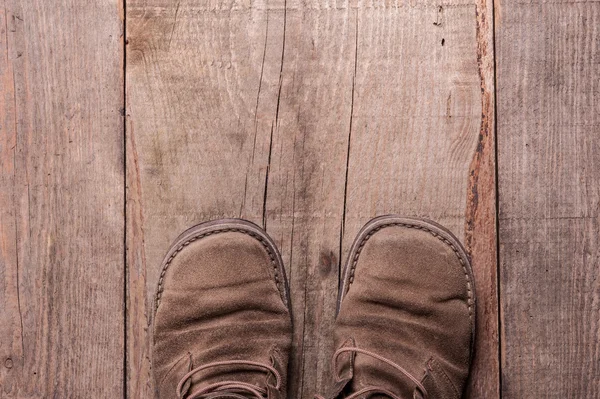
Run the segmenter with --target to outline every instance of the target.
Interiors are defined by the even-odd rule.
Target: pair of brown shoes
[[[472,273],[467,255],[456,238],[443,227],[428,221],[390,216],[384,216],[372,220],[361,230],[351,249],[341,283],[335,331],[334,376],[330,392],[317,398],[335,399],[382,398],[460,398],[468,375],[473,349],[475,318],[475,298]],[[160,398],[215,399],[286,399],[287,362],[291,348],[292,326],[289,307],[290,299],[282,260],[274,243],[260,227],[246,221],[230,219],[201,224],[184,232],[171,247],[163,263],[155,302],[153,364],[156,387]]]

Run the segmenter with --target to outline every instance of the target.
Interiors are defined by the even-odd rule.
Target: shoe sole
[[[181,250],[192,242],[211,235],[228,232],[237,232],[250,235],[261,243],[271,258],[279,276],[283,278],[283,290],[277,280],[276,282],[281,298],[283,302],[291,313],[289,294],[289,287],[281,256],[274,242],[268,234],[259,226],[251,222],[245,220],[232,218],[230,219],[223,219],[206,222],[196,225],[188,229],[179,235],[170,247],[161,264],[161,271],[155,292],[153,304],[153,321],[160,303],[160,299],[162,291],[162,283],[166,272],[171,262],[174,258]]]
[[[350,281],[355,263],[360,255],[361,250],[372,234],[381,229],[386,227],[399,226],[427,231],[447,245],[454,251],[463,267],[464,272],[467,277],[467,291],[470,292],[471,324],[472,329],[471,342],[471,358],[473,357],[476,327],[476,297],[473,272],[470,260],[466,251],[458,239],[446,228],[432,221],[426,219],[401,217],[397,215],[383,215],[375,218],[371,220],[362,227],[352,245],[344,268],[343,275],[338,293],[336,317],[339,313],[342,301],[348,291],[350,285]]]

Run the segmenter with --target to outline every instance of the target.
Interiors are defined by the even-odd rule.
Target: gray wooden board
[[[124,203],[123,184],[124,180],[123,117],[123,34],[122,4],[114,1],[91,0],[84,4],[75,0],[56,2],[28,2],[5,0],[0,9],[0,398],[81,397],[114,398],[123,396],[124,282]]]
[[[599,221],[600,184],[600,2],[519,3],[508,0],[496,10],[498,70],[498,150],[500,211],[499,220],[502,321],[502,393],[507,398],[535,397],[539,398],[600,397],[600,229]]]

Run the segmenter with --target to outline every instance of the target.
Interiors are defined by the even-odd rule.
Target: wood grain
[[[600,398],[600,246],[600,190],[600,101],[600,2],[519,3],[507,0],[497,15],[498,83],[498,161],[499,169],[501,290],[502,320],[502,391],[505,398],[539,397],[550,398],[580,397]]]
[[[121,6],[120,2],[94,0],[83,3],[74,0],[29,4],[14,0],[5,0],[0,7],[0,355],[0,397],[15,398],[119,397],[123,395],[123,277],[124,230],[123,222],[123,119],[119,111],[123,106],[123,55]]]
[[[473,259],[478,299],[478,337],[472,377],[468,390],[468,397],[499,397],[499,376],[497,318],[494,134],[492,12],[490,2],[452,2],[440,5],[419,2],[411,6],[370,8],[359,8],[357,59],[347,187],[346,210],[344,221],[344,254],[362,224],[374,216],[390,213],[428,218],[442,223],[463,240]]]
[[[599,1],[497,2],[493,11],[491,0],[452,0],[441,4],[427,0],[396,0],[318,2],[314,0],[200,1],[128,0],[127,93],[126,145],[123,149],[123,3],[117,0],[60,1],[47,4],[5,0],[0,8],[0,360],[0,397],[151,397],[149,310],[160,260],[174,236],[194,223],[226,216],[242,217],[263,224],[281,247],[291,281],[295,328],[289,397],[306,397],[327,387],[338,270],[357,231],[370,217],[391,212],[435,219],[461,237],[472,256],[479,299],[477,351],[467,397],[499,397],[495,200],[494,59],[498,67],[498,143],[502,350],[502,391],[504,397],[600,397],[600,370],[599,189],[600,5]],[[127,188],[126,221],[123,212],[123,172]],[[124,239],[127,267],[123,273]],[[498,53],[494,56],[494,29]]]
[[[341,226],[344,209],[345,179],[349,134],[351,123],[356,50],[357,10],[347,6],[329,7],[316,2],[287,1],[285,16],[285,45],[282,52],[281,87],[274,127],[267,189],[265,222],[268,231],[278,242],[289,271],[294,321],[293,353],[291,360],[291,379],[289,383],[289,398],[311,398],[317,392],[328,392],[331,382],[331,357],[333,353],[333,324],[335,317],[339,272]]]

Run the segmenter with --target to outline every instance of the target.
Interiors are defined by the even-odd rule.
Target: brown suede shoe
[[[467,379],[473,350],[475,319],[475,297],[471,267],[467,255],[457,239],[443,227],[428,221],[390,216],[383,216],[370,221],[360,232],[351,249],[342,282],[335,331],[334,371],[336,380],[329,398],[420,398],[453,399],[460,398]]]
[[[281,258],[273,242],[261,228],[249,222],[233,219],[228,219],[201,224],[186,231],[175,242],[164,259],[156,296],[153,323],[153,370],[157,392],[160,398],[182,398],[285,399],[287,368],[292,332],[287,283]]]

